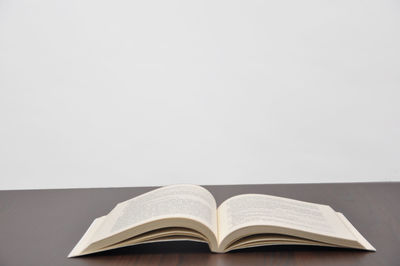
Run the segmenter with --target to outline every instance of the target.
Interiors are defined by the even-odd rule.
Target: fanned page
[[[348,247],[373,250],[373,247],[368,244],[363,246],[360,242],[367,243],[366,241],[360,241],[353,231],[349,229],[349,224],[345,224],[339,215],[329,206],[272,196],[256,194],[246,194],[237,196],[231,198],[222,203],[218,209],[219,227],[219,252],[230,250],[235,243],[239,248],[244,246],[240,243],[240,239],[251,235],[259,235],[258,238],[253,236],[254,245],[289,243],[297,243],[325,245]],[[274,234],[275,242],[268,238],[268,234],[264,233]],[[247,246],[252,246],[247,238]],[[288,236],[292,237],[293,241],[289,241]]]
[[[73,251],[69,256],[75,256],[123,246],[122,240],[132,244],[138,243],[133,237],[138,236],[138,240],[143,238],[152,241],[151,236],[143,236],[144,233],[153,232],[154,240],[161,236],[172,238],[164,233],[160,234],[157,230],[161,228],[171,228],[172,235],[176,232],[176,228],[189,228],[201,233],[203,240],[215,246],[217,245],[217,228],[216,203],[214,198],[211,193],[202,187],[194,185],[173,185],[154,190],[124,202],[119,203],[108,215],[97,221],[96,226],[91,226],[93,232],[88,232],[82,237],[81,241],[77,244],[80,248]],[[188,234],[188,239],[193,238]]]

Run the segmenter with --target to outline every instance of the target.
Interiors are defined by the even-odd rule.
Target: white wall
[[[270,1],[204,0],[200,1],[158,0],[151,1],[57,0],[24,1],[0,0],[0,189],[160,185],[174,183],[224,184],[231,183],[334,182],[400,180],[400,1]]]

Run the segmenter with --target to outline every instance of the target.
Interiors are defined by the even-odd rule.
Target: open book
[[[273,196],[258,194],[245,194],[232,197],[226,200],[218,207],[212,194],[203,187],[195,185],[174,185],[159,188],[118,204],[106,215],[94,220],[84,235],[70,253],[68,257],[74,257],[122,247],[144,243],[164,241],[186,240],[206,242],[212,252],[223,253],[231,250],[266,245],[312,245],[351,248],[374,251],[374,247],[363,237],[341,213],[335,211],[329,206]]]

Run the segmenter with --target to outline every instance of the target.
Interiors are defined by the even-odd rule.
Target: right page
[[[354,232],[355,228],[349,223],[345,223],[341,217],[329,206],[273,196],[258,194],[245,194],[233,197],[222,203],[218,209],[219,235],[219,252],[228,249],[230,244],[237,243],[242,238],[257,234],[263,237],[267,240],[268,234],[274,234],[276,240],[280,238],[275,236],[282,236],[280,239],[284,240],[288,236],[296,237],[295,241],[300,242],[301,239],[314,241],[307,244],[314,243],[328,244],[334,246],[350,247],[364,249],[368,249],[361,244],[358,236]],[[262,240],[255,237],[255,243],[265,243]],[[282,241],[277,241],[280,245]]]

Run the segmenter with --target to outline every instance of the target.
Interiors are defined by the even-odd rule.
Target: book
[[[204,242],[208,244],[211,252],[224,253],[232,250],[267,245],[301,245],[324,246],[375,251],[374,247],[362,236],[343,214],[335,211],[330,206],[263,194],[244,194],[231,197],[218,206],[212,194],[204,188],[196,185],[183,184],[162,187],[117,204],[107,215],[95,219],[67,257],[75,257],[128,246],[152,242],[186,240]]]

